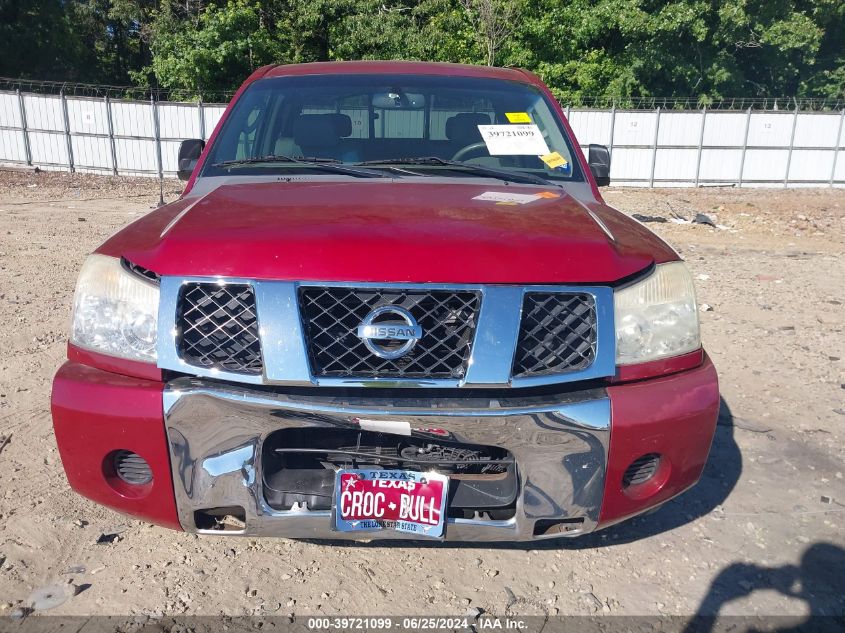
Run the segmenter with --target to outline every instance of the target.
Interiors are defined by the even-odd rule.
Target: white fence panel
[[[217,126],[225,111],[225,106],[211,106],[207,105],[204,106],[205,128],[205,134],[203,138],[208,139]]]
[[[833,178],[834,182],[845,183],[845,150],[840,150],[835,164],[835,169],[833,174]]]
[[[383,110],[380,117],[376,122],[376,137],[389,138],[415,138],[419,139],[423,138],[424,124],[424,114],[422,110]]]
[[[584,145],[591,143],[599,143],[605,145],[611,145],[611,130],[614,114],[611,112],[580,110],[572,110],[569,117],[569,121],[578,140],[589,139]]]
[[[369,131],[368,126],[369,114],[368,110],[361,108],[354,109],[343,109],[339,112],[350,117],[352,129],[350,136],[350,138],[367,138]]]
[[[178,168],[178,152],[181,141],[163,140],[161,144],[163,171],[166,173],[175,173]]]
[[[695,179],[698,153],[697,149],[686,149],[675,148],[658,150],[655,163],[655,182],[694,182]]]
[[[628,112],[622,111],[616,113],[613,146],[651,146],[654,140],[657,117],[656,112]]]
[[[592,143],[610,146],[612,157],[611,181],[617,184],[686,186],[712,184],[747,186],[845,186],[845,140],[843,136],[844,112],[744,111],[604,110],[568,109],[570,123],[582,148]],[[0,91],[0,162],[38,165],[49,168],[125,174],[175,175],[179,141],[186,138],[210,138],[226,108],[220,104],[161,102],[154,107],[151,102],[99,98],[17,93]],[[422,121],[420,112],[395,113],[379,121],[388,135],[417,128]],[[357,135],[358,112],[347,112],[353,119],[353,135]]]
[[[196,104],[173,104],[161,103],[158,108],[160,132],[161,139],[200,138],[201,134],[200,128],[199,109]]]
[[[26,162],[27,158],[23,133],[15,130],[2,129],[0,132],[0,161],[16,162]]]
[[[687,112],[661,112],[658,140],[658,146],[697,146],[700,138],[701,115]]]
[[[115,101],[111,102],[114,136],[155,138],[152,109],[150,102],[130,102]]]
[[[638,149],[620,148],[618,147],[614,149],[611,164],[611,182],[615,179],[620,182],[629,183],[633,181],[641,180],[648,181],[650,176],[651,167],[652,149]]]
[[[748,115],[743,112],[708,112],[706,119],[703,141],[704,146],[733,146],[742,147]]]
[[[742,158],[742,149],[702,149],[700,172],[700,182],[717,184],[716,183],[730,184],[738,182]]]
[[[455,112],[433,109],[430,115],[431,140],[446,140],[445,131],[446,122]],[[368,125],[362,125],[359,134],[363,137],[367,136],[363,133],[368,130]],[[353,136],[355,135],[354,124],[353,122]],[[363,122],[366,123],[366,118]]]
[[[92,136],[72,136],[72,149],[74,157],[74,165],[77,170],[111,171],[113,167],[112,162],[110,144],[108,138]]]
[[[783,182],[786,175],[787,163],[789,155],[788,149],[747,149],[743,171],[743,181],[748,183],[759,182],[767,182],[772,183]]]
[[[150,174],[158,174],[156,148],[155,140],[145,140],[118,138],[115,142],[116,153],[119,172],[135,175]]]
[[[22,124],[20,106],[20,98],[18,94],[10,92],[2,92],[0,95],[0,126],[5,127],[21,128]]]
[[[101,99],[67,98],[68,119],[71,133],[108,135],[108,120],[105,101]]]
[[[795,117],[793,113],[787,112],[777,113],[752,113],[749,123],[748,140],[748,146],[754,146],[785,147],[789,146]]]
[[[23,100],[26,112],[27,126],[30,130],[37,130],[64,131],[65,127],[61,96],[25,95]]]
[[[828,182],[830,178],[831,168],[824,168],[825,165],[831,165],[833,150],[820,150],[794,149],[790,162],[789,177],[789,181],[802,182],[816,182],[821,181]]]
[[[32,162],[36,164],[43,164],[49,166],[65,166],[69,165],[68,151],[66,138],[63,133],[36,132],[30,131],[28,135],[32,158]]]
[[[799,113],[796,128],[794,147],[826,147],[835,148],[837,141],[837,135],[840,121],[838,117],[827,114],[803,114]],[[830,155],[826,158],[830,161]]]

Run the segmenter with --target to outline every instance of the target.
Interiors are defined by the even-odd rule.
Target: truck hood
[[[517,185],[452,182],[444,184],[375,180],[237,183],[223,185],[202,196],[190,196],[153,212],[111,238],[99,251],[128,259],[163,275],[220,276],[280,280],[433,283],[606,283],[622,279],[675,254],[644,227],[601,204],[584,205],[559,189]]]

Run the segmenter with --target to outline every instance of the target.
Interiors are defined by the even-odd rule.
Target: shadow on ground
[[[805,601],[811,617],[783,619],[772,617],[766,624],[766,630],[781,633],[804,631],[845,631],[845,550],[831,543],[819,542],[811,545],[804,551],[799,565],[786,565],[779,567],[766,567],[745,563],[735,563],[727,567],[716,576],[695,615],[686,628],[684,633],[709,633],[715,630],[724,630],[716,618],[725,604],[761,590],[774,590],[785,596]]]
[[[695,487],[675,499],[671,500],[650,514],[636,518],[598,532],[574,538],[520,543],[465,543],[425,541],[419,540],[374,541],[367,543],[352,541],[311,541],[315,544],[336,547],[415,548],[470,547],[474,546],[496,549],[521,549],[525,550],[550,549],[587,549],[628,543],[670,531],[709,513],[724,502],[739,480],[742,470],[742,455],[734,437],[734,418],[727,403],[721,398],[718,422],[709,458],[701,479]]]

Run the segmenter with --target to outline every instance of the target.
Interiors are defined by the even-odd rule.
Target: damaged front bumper
[[[374,429],[383,434],[437,441],[444,439],[460,445],[496,447],[507,451],[515,459],[517,489],[510,518],[501,519],[479,507],[472,517],[450,515],[445,532],[446,540],[473,541],[515,541],[592,532],[598,523],[604,489],[610,426],[610,401],[603,390],[581,392],[574,398],[447,399],[391,398],[388,404],[377,397],[331,398],[320,396],[301,396],[225,386],[197,379],[178,379],[167,384],[163,394],[165,420],[179,520],[185,531],[218,533],[220,524],[210,528],[207,517],[231,517],[225,531],[254,536],[280,536],[300,538],[408,538],[407,534],[390,531],[354,533],[334,531],[331,509],[314,510],[299,502],[289,509],[272,508],[266,497],[267,454],[263,447],[270,437],[284,429],[305,428],[329,432]],[[458,485],[469,486],[476,482],[457,481]]]
[[[458,541],[521,541],[584,534],[634,516],[666,501],[694,485],[702,473],[713,438],[720,401],[715,369],[705,354],[699,367],[655,378],[597,388],[529,396],[519,390],[482,393],[427,391],[269,389],[235,385],[210,379],[180,378],[165,383],[122,375],[70,361],[60,369],[53,384],[52,409],[55,434],[68,481],[77,492],[115,510],[175,529],[221,534],[307,538],[408,539],[414,535],[388,531],[351,533],[334,531],[330,504],[318,508],[294,501],[303,490],[295,489],[268,496],[265,479],[272,474],[272,458],[290,439],[306,437],[318,449],[330,434],[362,432],[403,439],[495,448],[512,460],[515,479],[504,479],[511,504],[496,511],[471,511],[476,496],[464,497],[459,513],[451,506],[444,539]],[[149,465],[149,480],[134,486],[121,479],[115,467],[115,457],[128,452],[138,455]],[[487,493],[469,477],[454,477],[455,486]]]

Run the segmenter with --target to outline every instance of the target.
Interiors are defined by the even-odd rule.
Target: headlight
[[[700,346],[700,336],[698,314],[692,278],[684,263],[674,262],[657,266],[654,273],[642,281],[614,293],[615,324],[616,330],[616,362],[620,365],[639,363],[670,357],[697,350]]]
[[[71,342],[81,348],[128,359],[150,362],[156,360],[157,322],[159,299],[159,288],[127,271],[118,259],[102,255],[95,254],[89,256],[82,268],[75,291],[72,322]]]

